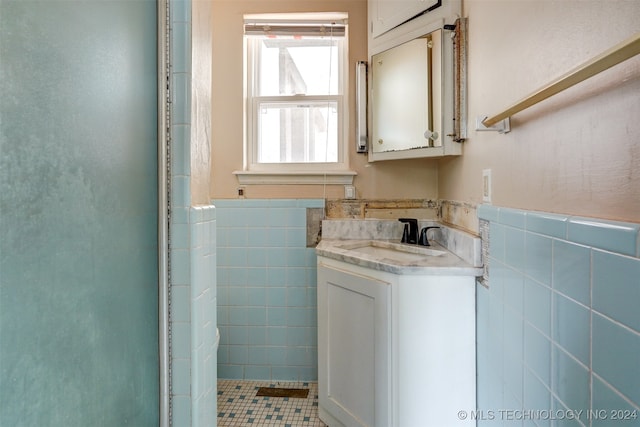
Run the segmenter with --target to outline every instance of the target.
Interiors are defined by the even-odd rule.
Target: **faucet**
[[[418,240],[418,244],[424,246],[430,246],[428,239],[427,233],[429,229],[437,228],[441,228],[437,226],[429,226],[427,227],[422,228],[419,239]]]
[[[404,228],[401,243],[418,244],[418,224],[417,219],[411,218],[399,218],[400,222],[404,223]]]

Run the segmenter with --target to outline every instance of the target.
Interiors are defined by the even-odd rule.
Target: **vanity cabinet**
[[[412,18],[428,9],[435,7],[440,3],[439,0],[368,0],[368,9],[370,24],[370,30],[373,37],[377,37]]]
[[[355,426],[386,427],[458,427],[475,425],[475,421],[458,418],[459,411],[475,410],[475,280],[474,276],[406,274],[396,274],[364,267],[335,259],[318,256],[318,359],[319,417],[331,427]]]

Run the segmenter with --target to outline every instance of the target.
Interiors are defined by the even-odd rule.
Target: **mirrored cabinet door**
[[[371,66],[372,80],[371,105],[373,117],[372,124],[372,151],[377,152],[407,150],[441,145],[438,137],[439,126],[434,130],[434,115],[433,106],[439,103],[432,103],[433,91],[432,54],[433,42],[431,34],[408,42],[373,56]]]

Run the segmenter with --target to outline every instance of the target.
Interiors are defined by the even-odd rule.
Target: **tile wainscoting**
[[[478,425],[570,426],[640,426],[640,309],[640,224],[616,222],[481,205],[478,209],[479,220],[489,222],[488,282],[477,285],[478,405]],[[631,416],[626,420],[612,420],[616,415]]]
[[[235,200],[214,200],[217,210],[218,240],[218,325],[221,337],[218,353],[218,377],[222,379],[237,379],[283,381],[317,381],[317,329],[316,262],[315,248],[307,246],[307,209],[325,208],[323,199],[240,199]]]

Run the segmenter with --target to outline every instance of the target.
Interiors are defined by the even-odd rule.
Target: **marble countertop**
[[[316,248],[317,255],[364,267],[400,275],[424,275],[457,276],[481,276],[483,272],[482,267],[476,267],[460,258],[438,243],[433,242],[431,247],[404,244],[400,244],[398,240],[379,240],[375,239],[364,240],[323,239]],[[441,255],[434,256],[426,254],[422,256],[413,256],[406,260],[398,260],[390,259],[382,254],[361,252],[352,248],[362,247],[368,241],[389,242],[393,245],[399,245],[407,247],[407,252],[418,252],[423,249],[430,249],[441,251]]]

